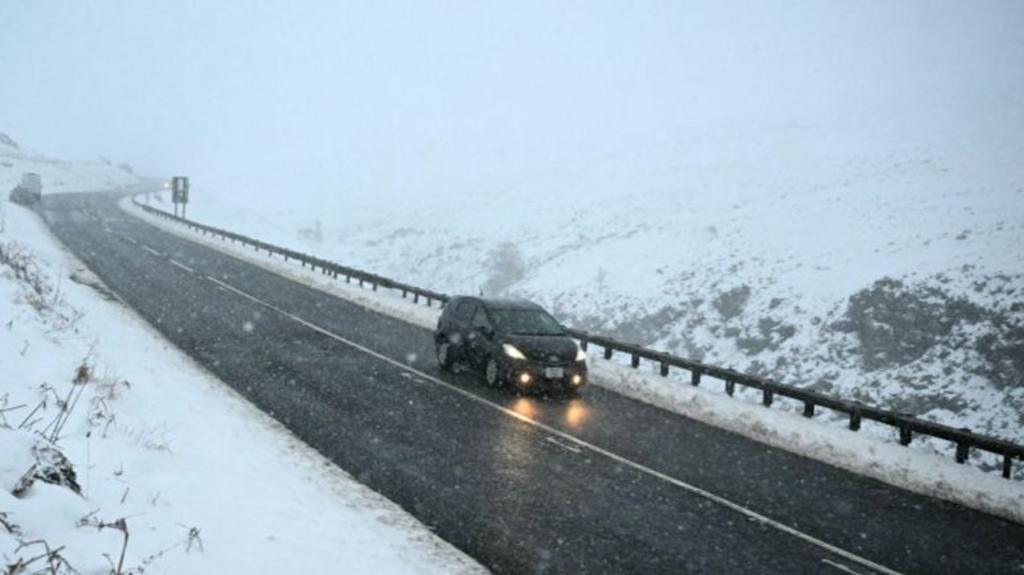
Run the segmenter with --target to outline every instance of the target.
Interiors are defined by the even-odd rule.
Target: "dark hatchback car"
[[[455,361],[463,362],[483,371],[487,383],[492,386],[511,385],[521,391],[561,390],[574,391],[585,385],[587,378],[586,355],[558,322],[540,306],[529,301],[470,297],[454,297],[446,304],[435,331],[435,341],[438,363],[443,370],[450,370]]]

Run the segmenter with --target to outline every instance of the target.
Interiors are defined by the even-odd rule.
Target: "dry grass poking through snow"
[[[127,381],[111,378],[98,378],[95,373],[93,348],[74,368],[65,382],[56,385],[46,381],[36,383],[32,395],[15,388],[0,394],[0,451],[5,455],[0,467],[0,549],[3,571],[7,575],[38,573],[65,574],[93,571],[104,560],[113,574],[140,573],[167,550],[160,551],[144,559],[137,565],[126,565],[125,560],[130,538],[129,519],[123,516],[109,521],[97,518],[98,508],[85,514],[72,525],[88,540],[88,529],[117,531],[121,536],[120,547],[107,549],[91,544],[98,561],[83,565],[69,557],[68,544],[53,544],[45,531],[52,530],[65,542],[70,525],[60,525],[59,515],[40,532],[39,520],[54,504],[66,513],[82,505],[91,505],[81,485],[81,468],[66,455],[62,443],[70,435],[84,435],[88,438],[96,431],[105,438],[116,419],[114,401],[131,386]],[[55,340],[77,335],[77,322],[85,315],[65,301],[59,283],[53,283],[32,252],[20,243],[0,241],[0,270],[17,288],[18,300],[34,312],[35,317],[15,317],[8,320],[5,328],[12,331],[15,322],[37,320],[45,329],[44,334]],[[194,548],[199,529],[191,527],[189,537],[171,546]],[[35,516],[32,529],[23,527],[20,518]],[[24,356],[31,347],[27,339],[19,355]]]

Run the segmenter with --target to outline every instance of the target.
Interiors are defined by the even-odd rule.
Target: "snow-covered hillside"
[[[896,128],[846,132],[793,125],[756,130],[735,128],[678,134],[636,149],[612,149],[492,183],[452,180],[451,190],[427,190],[403,202],[375,200],[361,193],[297,190],[252,205],[243,190],[212,190],[194,181],[191,217],[441,291],[523,295],[544,303],[570,324],[798,385],[807,386],[1024,442],[1024,163],[1024,149],[1010,122],[980,121],[969,128],[909,144]]]
[[[75,162],[50,158],[40,153],[25,149],[8,134],[0,131],[0,191],[5,200],[8,193],[20,180],[23,173],[34,172],[41,175],[43,184],[43,194],[50,193],[89,191],[127,187],[139,184],[143,180],[135,174],[131,166],[121,163],[117,164],[104,158],[97,161],[85,162]]]

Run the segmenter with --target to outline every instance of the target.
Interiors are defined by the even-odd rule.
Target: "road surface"
[[[1024,527],[947,502],[917,495],[711,427],[591,385],[576,399],[521,398],[483,386],[477,373],[443,374],[436,366],[430,332],[328,295],[222,253],[162,231],[119,210],[114,193],[45,196],[42,213],[54,232],[114,293],[178,347],[360,481],[402,506],[442,537],[497,573],[886,573],[1024,573]]]

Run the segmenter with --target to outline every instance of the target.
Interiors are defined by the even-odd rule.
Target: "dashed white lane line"
[[[169,258],[169,262],[179,268],[185,271],[190,273],[194,273],[194,270],[183,263],[179,262],[172,258]]]
[[[119,232],[113,232],[115,233],[122,238],[127,241],[133,244],[138,244],[138,242],[132,237],[126,234]]]
[[[213,277],[205,276],[208,280],[221,287],[255,303],[263,306],[312,330],[446,389],[470,400],[489,407],[530,425],[579,448],[586,449],[658,479],[741,514],[750,519],[874,571],[888,575],[901,575],[899,572],[852,553],[706,490],[666,474],[545,424],[451,384],[334,333]]]
[[[141,244],[142,249],[143,249],[152,254],[159,257],[162,257],[162,254],[158,251],[144,244]]]

